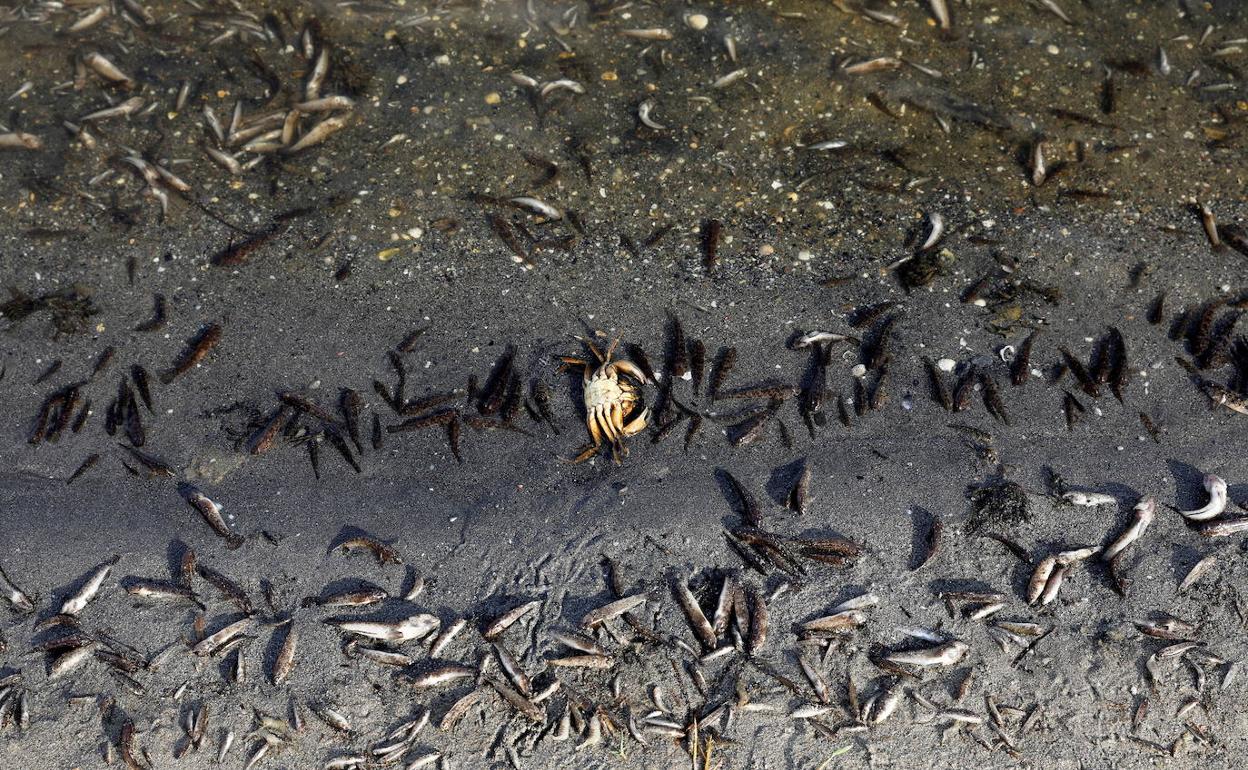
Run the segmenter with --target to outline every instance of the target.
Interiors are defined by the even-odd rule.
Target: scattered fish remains
[[[857,736],[867,746],[897,722],[936,722],[958,734],[991,723],[991,735],[966,735],[987,751],[1017,759],[1046,751],[1049,704],[985,690],[982,710],[964,701],[978,678],[1046,675],[1034,650],[1044,643],[1046,658],[1079,641],[1079,634],[1059,634],[1053,606],[1078,604],[1092,588],[1073,571],[1098,557],[1109,565],[1111,588],[1125,596],[1135,568],[1119,562],[1149,536],[1159,506],[1152,496],[1138,500],[1131,523],[1106,546],[1056,547],[1038,559],[1003,535],[993,536],[1034,567],[1020,592],[1006,569],[976,577],[976,588],[933,588],[929,607],[893,608],[886,586],[825,604],[838,574],[880,559],[887,544],[787,534],[793,519],[818,515],[809,464],[804,462],[786,505],[761,503],[749,484],[721,470],[735,524],[725,532],[724,563],[690,571],[682,561],[665,576],[630,581],[622,564],[607,556],[602,562],[607,594],[586,600],[579,618],[541,596],[507,595],[458,614],[429,610],[425,580],[396,545],[362,532],[332,542],[326,553],[357,569],[360,588],[335,591],[333,582],[302,602],[283,601],[266,579],[264,604],[252,602],[253,581],[237,583],[180,542],[170,577],[111,577],[125,562],[116,556],[86,571],[57,607],[18,587],[13,574],[0,569],[1,584],[12,613],[29,623],[29,654],[0,670],[0,705],[19,742],[30,724],[74,709],[87,682],[106,682],[104,699],[135,699],[133,708],[167,715],[184,731],[180,737],[127,726],[99,737],[106,752],[145,767],[202,750],[224,758],[240,740],[246,763],[256,768],[283,754],[320,754],[323,767],[354,768],[401,761],[420,768],[554,750],[564,740],[577,752],[620,743],[644,755],[693,760],[712,751],[729,761],[750,745],[744,727],[801,722],[813,742]],[[1183,690],[1163,673],[1181,662],[1195,672],[1197,698],[1214,675],[1225,690],[1240,664],[1201,642],[1202,627],[1159,610],[1142,621],[1131,614],[1108,621],[1143,636],[1136,721],[1181,731],[1165,753],[1179,752],[1193,726],[1183,715],[1146,717],[1146,703]],[[358,728],[359,707],[339,689],[310,696],[298,684],[315,673],[301,661],[319,646],[347,671],[372,677],[377,695],[402,693],[409,716],[377,735]],[[193,607],[189,630],[165,642],[155,627],[106,631],[94,616],[126,595],[155,607]],[[222,676],[242,705],[255,691],[245,685],[254,667],[287,705],[282,713],[261,705],[223,710],[221,696],[199,699],[198,693]],[[1227,483],[1211,473],[1204,482],[1214,500],[1197,511],[1178,510],[1177,521],[1248,532],[1223,514]],[[457,742],[459,727],[470,714],[509,736],[479,751]],[[243,571],[232,563],[263,546],[217,522],[230,546],[215,559],[224,571]],[[1188,568],[1175,594],[1191,592],[1219,560],[1212,553]],[[181,492],[210,522],[221,519],[220,507],[196,489]],[[1064,492],[1062,502],[1085,506],[1114,502],[1087,492]],[[188,656],[222,664],[185,673],[174,661]],[[137,618],[136,626],[186,622],[168,613]],[[892,631],[879,618],[900,609],[910,625]],[[926,538],[933,553],[943,528],[935,520]],[[332,639],[313,632],[317,624],[341,636],[337,654]],[[267,635],[271,656],[249,641]],[[69,690],[54,695],[51,682],[71,682]]]
[[[9,465],[0,553],[0,740],[11,765],[286,768],[799,767],[1071,764],[1220,766],[1248,753],[1242,728],[1247,512],[1235,438],[1248,409],[1243,163],[1248,43],[1237,4],[1178,1],[1144,14],[1132,3],[833,0],[829,3],[293,3],[187,0],[25,0],[0,7],[0,55],[10,76],[0,120],[0,259],[8,278],[0,305]]]

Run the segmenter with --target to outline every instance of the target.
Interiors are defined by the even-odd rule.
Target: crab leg
[[[603,442],[603,438],[597,421],[596,410],[591,410],[587,416],[586,424],[592,441],[595,446],[600,446]]]

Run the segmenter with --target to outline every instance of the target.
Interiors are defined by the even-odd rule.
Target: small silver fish
[[[1155,517],[1156,503],[1152,496],[1146,496],[1134,506],[1134,519],[1131,525],[1106,548],[1102,555],[1103,560],[1108,561],[1112,559],[1141,537]]]
[[[213,654],[220,648],[240,636],[253,630],[258,626],[258,622],[255,618],[247,617],[230,624],[202,640],[192,647],[192,652],[196,655],[201,657]]]
[[[669,41],[673,39],[673,34],[669,29],[659,27],[655,28],[633,29],[620,30],[619,35],[640,40],[653,41]]]
[[[331,116],[319,122],[294,144],[287,149],[288,154],[295,154],[324,142],[327,138],[348,126],[350,121],[350,116]]]
[[[128,86],[133,84],[133,79],[122,71],[110,60],[97,52],[93,52],[86,55],[83,60],[85,64],[102,77],[110,82],[123,84]]]
[[[960,661],[970,648],[967,644],[958,640],[954,640],[941,645],[921,650],[897,652],[888,655],[884,658],[893,663],[923,667],[940,666],[950,666]]]
[[[461,664],[445,664],[413,677],[407,682],[415,689],[429,689],[460,680],[475,677],[478,673],[477,669]]]
[[[6,599],[18,612],[32,612],[35,608],[33,601],[9,579],[3,568],[0,568],[0,590],[4,595]]]
[[[1063,494],[1062,498],[1065,502],[1082,507],[1092,507],[1115,504],[1117,499],[1111,495],[1100,493],[1077,491],[1070,491]]]
[[[345,633],[370,639],[392,643],[399,643],[423,638],[436,631],[440,625],[440,621],[436,616],[426,613],[418,613],[396,622],[389,622],[354,620],[327,620],[326,623],[335,626]]]
[[[1180,511],[1181,515],[1191,521],[1206,521],[1220,516],[1225,510],[1228,500],[1227,482],[1213,474],[1207,474],[1204,478],[1204,487],[1209,492],[1210,498],[1208,502],[1200,508],[1188,511]]]
[[[60,614],[70,616],[77,616],[96,595],[111,571],[113,565],[120,559],[117,555],[92,572],[79,590],[62,604]]]
[[[554,206],[534,197],[521,196],[511,198],[510,202],[552,220],[558,220],[562,219],[564,215],[562,211]]]
[[[96,121],[118,117],[128,116],[138,112],[145,104],[143,97],[135,96],[116,105],[93,112],[81,117],[78,122]]]
[[[0,150],[8,149],[29,150],[38,150],[42,148],[43,143],[41,138],[33,134],[22,132],[6,132],[0,134]]]

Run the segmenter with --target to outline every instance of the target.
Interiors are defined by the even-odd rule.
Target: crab
[[[616,464],[629,452],[623,440],[640,432],[646,427],[650,411],[648,407],[636,410],[641,400],[638,388],[633,381],[643,385],[647,383],[647,377],[636,364],[627,360],[612,360],[619,338],[612,341],[604,353],[588,339],[577,337],[589,350],[597,361],[574,356],[559,357],[565,367],[578,366],[583,367],[583,392],[587,428],[592,442],[572,462],[578,463],[588,459],[602,450],[604,444],[609,444]]]

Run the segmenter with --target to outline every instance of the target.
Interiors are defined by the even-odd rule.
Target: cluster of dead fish
[[[119,379],[116,395],[110,400],[104,412],[104,429],[108,436],[122,435],[126,443],[118,443],[127,456],[121,463],[134,476],[174,476],[174,469],[161,458],[142,449],[148,440],[143,413],[155,415],[153,387],[158,384],[168,385],[203,362],[220,341],[223,329],[218,323],[208,323],[192,336],[170,367],[154,378],[142,364],[136,363]],[[28,444],[57,443],[64,435],[81,433],[93,413],[90,389],[109,369],[118,354],[116,346],[108,346],[100,353],[87,376],[56,388],[43,399],[28,435]],[[87,456],[66,481],[72,483],[98,463],[101,455],[93,453]],[[57,359],[35,380],[36,384],[44,382],[60,372],[64,361]],[[163,327],[163,299],[157,299],[158,328]],[[151,327],[154,322],[147,322],[140,327]]]
[[[363,578],[344,588],[335,583],[287,608],[265,580],[264,607],[254,603],[247,589],[182,544],[171,579],[126,576],[117,584],[137,601],[185,606],[195,613],[191,637],[149,654],[87,622],[88,607],[109,587],[117,556],[88,571],[53,612],[34,623],[33,651],[47,655],[47,678],[60,680],[90,664],[102,665],[119,687],[135,697],[146,697],[161,666],[182,650],[204,660],[219,660],[226,679],[245,684],[254,658],[252,640],[267,631],[273,653],[264,673],[273,686],[284,686],[298,668],[300,631],[313,620],[340,632],[347,661],[395,671],[395,686],[425,696],[458,691],[439,715],[423,704],[365,749],[336,749],[324,767],[344,769],[403,764],[410,768],[430,767],[448,758],[417,739],[428,724],[450,733],[469,713],[498,714],[507,720],[489,751],[516,767],[540,742],[576,739],[578,749],[621,742],[626,734],[643,747],[658,739],[682,747],[697,766],[712,767],[710,757],[733,746],[732,727],[741,715],[783,713],[830,738],[871,730],[898,714],[907,694],[923,714],[991,750],[1021,757],[1018,741],[1044,718],[1040,705],[1021,710],[985,696],[986,714],[962,706],[976,672],[973,665],[956,689],[954,704],[938,704],[918,689],[926,672],[946,671],[976,652],[965,639],[940,628],[906,627],[900,644],[872,645],[866,659],[880,672],[861,693],[849,675],[844,702],[837,701],[828,682],[830,657],[866,628],[881,597],[866,591],[793,625],[802,685],[762,654],[775,634],[772,619],[779,598],[813,579],[802,560],[844,567],[864,553],[862,545],[838,538],[793,538],[767,532],[755,496],[730,473],[719,472],[726,496],[743,521],[726,532],[729,547],[764,578],[774,570],[784,576],[768,595],[737,569],[716,570],[710,578],[672,572],[669,587],[693,640],[663,630],[661,596],[652,585],[629,586],[617,563],[605,561],[610,599],[586,611],[573,626],[546,627],[547,653],[534,646],[519,655],[515,646],[540,639],[537,626],[523,633],[512,630],[541,615],[544,600],[521,597],[500,613],[442,618],[417,606],[427,581],[408,566],[395,593]],[[247,744],[247,768],[292,749],[300,740],[305,709],[353,744],[359,733],[337,705],[321,698],[304,704],[293,699],[285,717],[253,709],[253,727],[240,739],[232,727],[219,728],[218,762],[237,744]],[[1032,606],[1052,604],[1073,566],[1100,555],[1121,593],[1128,588],[1118,565],[1123,554],[1145,534],[1158,509],[1148,496],[1136,504],[1133,521],[1106,546],[1062,548],[1036,562],[1024,596]],[[951,615],[985,623],[987,633],[1018,665],[1053,631],[1053,626],[1005,615],[1009,595],[989,590],[947,590],[936,593]],[[1156,693],[1166,665],[1186,661],[1203,691],[1206,668],[1224,666],[1223,689],[1238,668],[1199,643],[1197,625],[1173,616],[1135,622],[1143,635],[1168,642],[1145,661],[1150,685]],[[663,681],[650,683],[641,702],[621,677],[648,650],[667,650],[679,685],[674,705]],[[1248,530],[1243,519],[1225,519],[1227,484],[1212,474],[1204,481],[1211,498],[1203,507],[1179,513],[1211,536]],[[23,672],[0,677],[0,725],[28,723],[32,717]],[[185,733],[172,748],[175,758],[200,750],[210,732],[211,708],[205,700],[186,707],[179,722]],[[366,533],[347,534],[330,545],[330,553],[365,552],[382,568],[404,563],[395,547]],[[219,505],[185,484],[180,492],[231,550],[247,541],[226,520]],[[116,738],[106,743],[106,754],[118,750],[130,767],[157,767],[133,722],[125,718]],[[784,504],[800,518],[810,512],[811,470],[803,463],[795,465]],[[39,604],[0,569],[0,593],[20,615],[33,615]],[[1089,507],[1114,504],[1115,497],[1059,486],[1061,502]],[[1188,739],[1214,744],[1210,731],[1188,719],[1172,754]],[[918,570],[938,551],[944,527],[933,519]],[[207,587],[233,609],[209,628]],[[1212,563],[1211,556],[1194,565],[1179,587],[1181,593],[1200,579]],[[1031,564],[1027,550],[997,535],[1022,560]],[[1133,716],[1137,726],[1147,713],[1146,699]],[[175,701],[191,689],[186,681],[175,690]],[[993,733],[987,740],[974,731],[983,724]],[[101,707],[111,712],[116,699],[107,695]],[[737,678],[725,696],[724,676]],[[1179,717],[1200,706],[1187,702]]]
[[[515,360],[517,350],[510,346],[500,355],[483,384],[472,374],[465,388],[438,391],[415,397],[408,396],[408,371],[403,357],[414,350],[423,329],[416,330],[387,354],[396,379],[392,386],[375,379],[372,387],[385,405],[403,421],[383,426],[381,413],[373,411],[369,439],[373,451],[382,449],[386,436],[442,427],[452,456],[461,463],[461,432],[464,425],[476,431],[506,431],[531,436],[516,420],[522,411],[557,434],[560,430],[552,409],[550,389],[539,376],[530,383],[528,396]],[[259,455],[273,448],[279,438],[306,446],[314,474],[320,478],[319,447],[322,438],[333,446],[356,473],[362,472],[357,456],[363,449],[365,399],[357,390],[343,388],[334,407],[325,407],[310,396],[291,391],[277,392],[278,407],[258,420],[246,439],[248,452]]]
[[[1191,376],[1192,380],[1215,408],[1220,407],[1242,414],[1248,414],[1248,337],[1233,332],[1248,303],[1248,292],[1242,291],[1228,298],[1217,298],[1186,308],[1174,317],[1170,324],[1169,335],[1172,340],[1184,342],[1191,359],[1179,356],[1175,359]],[[1156,326],[1165,319],[1166,292],[1160,292],[1151,303],[1147,312],[1148,321]],[[1233,369],[1225,385],[1208,375],[1229,366]]]
[[[806,561],[838,567],[850,567],[864,552],[863,545],[841,538],[796,538],[783,536],[763,528],[763,515],[755,496],[727,470],[719,469],[716,475],[723,486],[735,513],[741,517],[741,524],[724,531],[727,543],[749,568],[766,577],[773,568],[796,580],[807,574]],[[811,494],[811,470],[804,460],[793,469],[789,492],[786,496],[786,506],[799,516],[807,513]]]
[[[292,155],[316,146],[350,125],[356,101],[348,95],[325,93],[333,62],[332,47],[323,39],[319,24],[313,18],[294,36],[298,44],[287,47],[305,63],[304,81],[292,90],[257,52],[250,61],[265,88],[268,102],[257,114],[247,115],[241,98],[225,121],[207,104],[201,110],[206,133],[202,148],[210,161],[236,176],[277,155]],[[97,49],[75,54],[74,90],[83,91],[93,77],[102,85],[108,104],[62,123],[73,139],[88,150],[105,149],[115,153],[119,165],[131,169],[145,185],[143,194],[159,203],[163,215],[168,213],[171,193],[204,208],[194,197],[194,186],[173,169],[192,162],[185,159],[154,158],[131,148],[116,132],[103,127],[106,122],[151,115],[161,108],[161,100],[152,93],[156,87]],[[237,4],[230,14],[197,14],[196,28],[216,34],[208,45],[219,45],[233,38],[286,47],[287,29],[295,23],[289,18],[270,13],[262,18]],[[128,22],[141,28],[155,24],[155,19],[138,4],[129,0],[125,3],[101,3],[68,26],[66,32],[73,36],[88,36],[98,25]],[[38,133],[0,130],[0,149],[41,150],[47,143]],[[174,117],[182,114],[204,85],[188,79],[180,84],[168,113]],[[286,107],[272,108],[275,100],[293,90],[299,92]],[[114,168],[92,178],[88,186],[99,184],[117,173]],[[82,193],[85,198],[106,209],[91,193]]]
[[[235,176],[276,153],[295,154],[316,146],[349,125],[356,102],[347,95],[324,93],[332,62],[332,48],[322,37],[318,23],[310,22],[304,25],[293,48],[302,58],[307,67],[300,99],[286,108],[265,110],[254,116],[245,116],[242,100],[237,101],[227,126],[208,105],[203,108],[204,125],[208,130],[208,140],[203,150],[217,164]],[[248,13],[250,31],[275,44],[285,40],[281,21],[273,13],[262,20]],[[277,75],[256,57],[257,67],[266,78],[271,98],[286,91]],[[227,29],[222,34],[229,34],[235,30]]]

